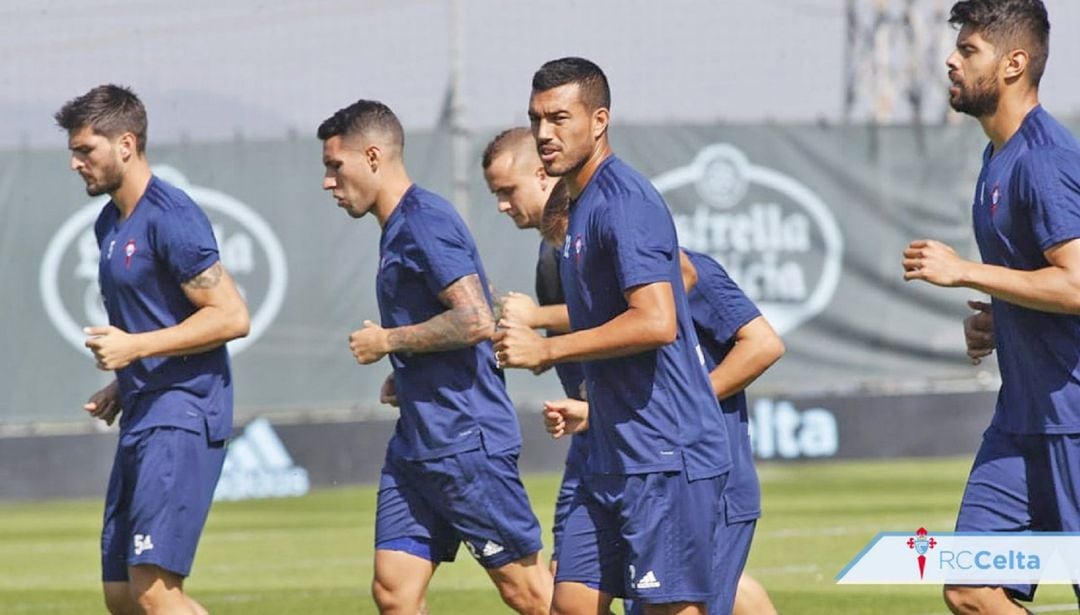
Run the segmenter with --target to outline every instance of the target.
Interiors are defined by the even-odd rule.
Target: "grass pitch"
[[[759,523],[747,571],[765,585],[781,613],[794,615],[879,614],[931,615],[945,612],[938,586],[837,586],[833,580],[838,571],[879,531],[912,531],[922,525],[935,531],[950,531],[971,459],[812,463],[759,466],[763,487],[765,515]],[[372,574],[375,493],[373,487],[320,490],[302,498],[215,504],[187,589],[214,614],[303,614],[376,613],[367,588]],[[94,500],[2,504],[0,510],[0,613],[101,613],[98,547],[102,503]],[[432,614],[507,613],[480,567],[463,550],[455,563],[441,566],[430,588],[429,603]],[[526,486],[545,529],[545,543],[559,477],[554,475],[526,476]],[[1078,612],[1069,586],[1040,587],[1034,612]]]

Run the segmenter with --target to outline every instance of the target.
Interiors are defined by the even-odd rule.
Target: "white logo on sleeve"
[[[152,550],[154,546],[150,535],[134,534],[134,550],[136,556],[140,555],[145,551]]]
[[[652,570],[648,570],[635,585],[635,588],[639,590],[644,589],[650,589],[659,588],[661,584]]]

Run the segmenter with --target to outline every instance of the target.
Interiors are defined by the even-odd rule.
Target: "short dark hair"
[[[382,133],[388,137],[392,145],[397,145],[402,151],[404,147],[404,131],[398,118],[388,106],[378,101],[361,99],[339,110],[319,125],[317,132],[318,139],[325,141],[335,136],[345,137],[356,134]]]
[[[483,151],[481,163],[484,170],[487,170],[491,165],[496,157],[500,155],[504,152],[517,146],[524,139],[533,139],[531,129],[527,127],[515,127],[503,131],[494,137],[488,144]]]
[[[578,84],[581,100],[590,111],[600,108],[610,109],[610,91],[607,79],[600,67],[586,59],[578,57],[566,57],[546,62],[534,75],[532,81],[532,91],[541,92],[569,84]]]
[[[128,88],[111,83],[93,88],[85,94],[67,102],[54,114],[54,118],[59,126],[70,133],[89,127],[95,133],[112,139],[128,131],[136,136],[136,152],[144,153],[147,139],[147,114],[144,106],[136,94]]]
[[[1000,52],[1023,47],[1030,57],[1028,69],[1032,85],[1038,86],[1044,72],[1049,52],[1049,41],[1050,25],[1046,8],[1041,0],[962,0],[951,7],[949,23],[958,28],[970,26],[978,32]]]

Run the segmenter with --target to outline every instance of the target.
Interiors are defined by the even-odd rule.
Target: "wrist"
[[[380,350],[383,355],[399,351],[397,347],[400,337],[394,334],[395,329],[381,329],[382,333],[380,343]]]

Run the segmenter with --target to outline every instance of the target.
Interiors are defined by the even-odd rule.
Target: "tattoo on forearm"
[[[448,310],[422,323],[393,329],[389,333],[390,346],[396,352],[437,352],[470,346],[490,337],[494,332],[494,321],[490,307],[477,274],[471,274],[454,282],[440,294],[440,299],[449,306]]]
[[[219,261],[191,279],[183,283],[183,287],[194,290],[204,290],[216,287],[222,279],[224,274],[224,269]]]

